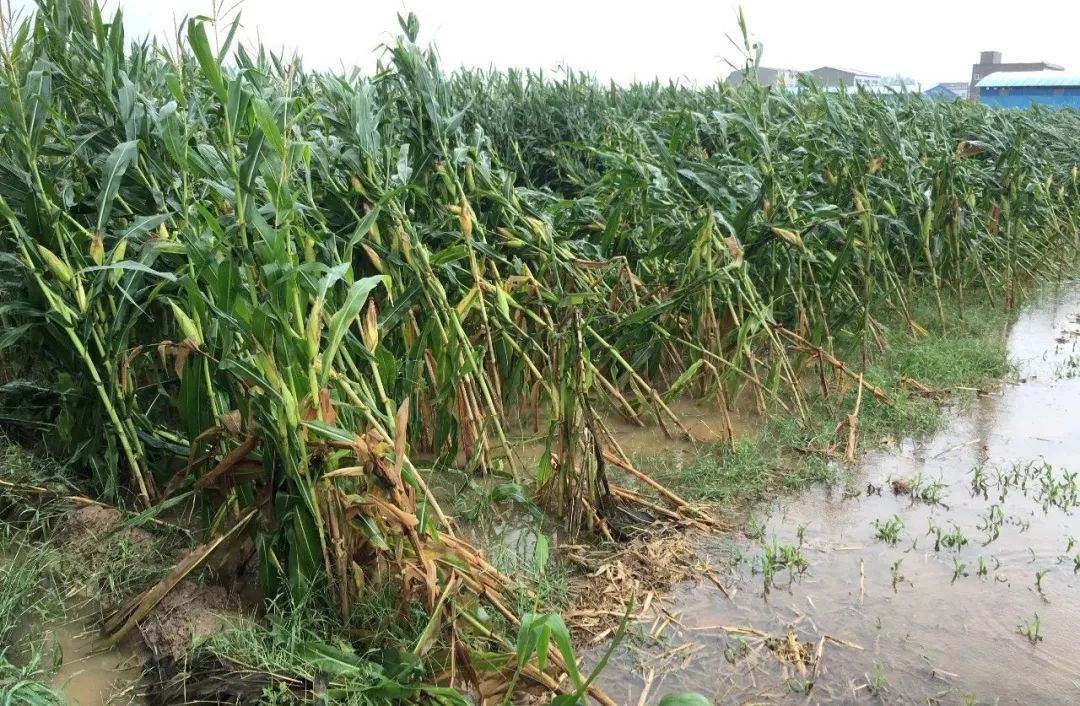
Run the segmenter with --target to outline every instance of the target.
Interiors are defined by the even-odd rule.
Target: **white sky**
[[[269,46],[300,50],[308,67],[374,66],[374,48],[397,33],[396,13],[411,8],[421,19],[421,43],[435,42],[446,68],[460,66],[553,68],[564,64],[615,80],[682,78],[707,83],[731,71],[724,59],[742,63],[724,34],[737,35],[736,14],[739,3],[731,0],[667,0],[648,2],[629,0],[322,0],[244,0],[241,7],[246,39],[260,35]],[[801,69],[833,64],[886,75],[901,73],[928,84],[967,80],[980,49],[1002,50],[1005,61],[1052,61],[1080,73],[1080,0],[742,0],[752,36],[764,43],[763,65]],[[186,14],[212,14],[211,0],[121,0],[129,35],[171,32],[174,20]],[[32,5],[31,0],[8,0],[17,11]],[[118,0],[109,0],[107,7],[115,8]]]

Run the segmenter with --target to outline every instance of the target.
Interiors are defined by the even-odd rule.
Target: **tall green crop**
[[[656,505],[628,487],[650,481],[628,463],[603,421],[611,415],[687,435],[669,402],[685,394],[714,400],[725,409],[745,394],[759,406],[804,413],[803,368],[812,358],[857,379],[858,357],[877,345],[880,311],[898,311],[919,334],[907,304],[918,290],[990,297],[1007,307],[1025,281],[1059,271],[1077,246],[1079,117],[1070,111],[992,111],[973,103],[827,93],[808,83],[793,92],[756,86],[601,85],[585,76],[441,71],[434,53],[418,48],[416,19],[407,18],[374,77],[317,73],[264,50],[230,46],[235,26],[188,22],[175,48],[125,39],[121,22],[78,0],[42,0],[36,15],[12,30],[0,77],[1,347],[34,358],[34,370],[58,395],[47,441],[108,499],[129,495],[149,506],[192,486],[205,494],[214,529],[259,513],[257,544],[266,588],[329,585],[344,611],[379,565],[393,563],[404,586],[434,610],[456,571],[471,565],[470,591],[483,592],[482,560],[460,541],[409,458],[418,451],[435,457],[435,472],[451,464],[526,481],[573,533],[616,535],[612,522],[627,507],[693,523],[709,519],[659,487]],[[528,427],[545,434],[542,458],[530,468],[513,438]]]

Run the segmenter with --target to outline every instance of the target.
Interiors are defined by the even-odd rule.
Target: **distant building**
[[[1017,72],[1064,71],[1062,66],[1045,62],[1007,63],[1002,63],[1002,53],[997,51],[983,51],[980,55],[980,61],[972,66],[972,77],[969,85],[968,96],[974,100],[980,97],[977,85],[982,79],[994,73]]]
[[[978,98],[981,103],[993,106],[1009,108],[1025,108],[1035,104],[1058,108],[1071,108],[1080,110],[1080,76],[1066,74],[1056,71],[1050,71],[993,73],[980,80],[977,85]]]
[[[792,69],[761,67],[757,67],[756,73],[757,83],[762,86],[771,86],[782,83],[790,88],[797,85],[800,72]],[[733,86],[741,85],[745,79],[746,70],[735,70],[727,77],[726,83]]]
[[[917,83],[909,83],[887,84],[862,84],[855,87],[849,87],[841,85],[827,86],[821,89],[827,93],[848,93],[852,94],[859,93],[882,96],[890,96],[921,93],[921,86]]]
[[[924,91],[923,95],[932,98],[947,100],[967,99],[969,94],[969,84],[965,82],[947,82],[940,83]]]
[[[846,69],[824,66],[808,72],[818,84],[826,88],[833,87],[874,87],[882,84],[882,77],[876,74],[852,69]]]

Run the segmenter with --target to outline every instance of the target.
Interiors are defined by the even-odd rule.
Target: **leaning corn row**
[[[331,585],[344,613],[377,566],[393,566],[408,590],[434,609],[454,576],[485,595],[479,557],[445,559],[454,530],[408,457],[411,450],[527,481],[573,533],[615,536],[620,512],[703,525],[712,521],[634,469],[603,424],[608,414],[660,427],[672,437],[688,434],[668,403],[687,394],[716,400],[725,411],[745,395],[760,407],[803,413],[802,367],[815,361],[861,381],[832,351],[873,348],[883,308],[911,317],[907,302],[918,289],[993,297],[1007,306],[1024,280],[1056,271],[1078,244],[1077,117],[1069,113],[994,113],[973,105],[824,94],[809,86],[795,96],[759,88],[601,87],[574,75],[558,83],[514,74],[441,74],[433,54],[417,49],[411,20],[375,78],[315,74],[263,51],[229,50],[233,27],[222,27],[216,50],[202,21],[190,22],[178,48],[125,43],[121,23],[76,0],[49,0],[13,34],[0,77],[0,208],[5,299],[3,344],[34,352],[38,369],[60,393],[51,442],[109,498],[130,489],[148,506],[191,487],[220,502],[213,530],[260,511],[258,546],[265,587]],[[526,467],[514,439],[532,428],[547,439],[538,467]]]

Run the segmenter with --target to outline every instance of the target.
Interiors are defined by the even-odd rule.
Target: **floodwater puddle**
[[[37,660],[41,667],[49,671],[48,685],[63,695],[68,706],[120,706],[142,702],[136,687],[149,652],[136,641],[124,641],[115,645],[106,643],[101,639],[100,618],[94,611],[88,609],[84,600],[65,607],[66,618],[54,614],[60,611],[51,611],[48,617],[28,616],[24,624],[15,630],[13,650],[8,655],[17,665]]]
[[[101,644],[99,627],[90,617],[57,625],[46,630],[46,645],[53,645],[60,665],[51,680],[51,685],[62,692],[70,706],[96,706],[129,704],[137,702],[135,685],[140,677],[141,667],[146,658],[141,650],[124,646],[110,646]]]
[[[1080,518],[1074,510],[1080,503],[1080,440],[1080,291],[1075,287],[1027,306],[1009,332],[1009,348],[1019,379],[952,412],[942,431],[928,439],[900,441],[865,455],[849,482],[781,499],[758,513],[764,520],[741,539],[706,538],[699,550],[728,567],[733,552],[738,558],[721,578],[727,594],[705,583],[681,586],[669,598],[661,625],[644,626],[651,638],[627,640],[597,682],[619,703],[654,703],[665,693],[694,689],[717,703],[1073,703],[1080,697]]]

